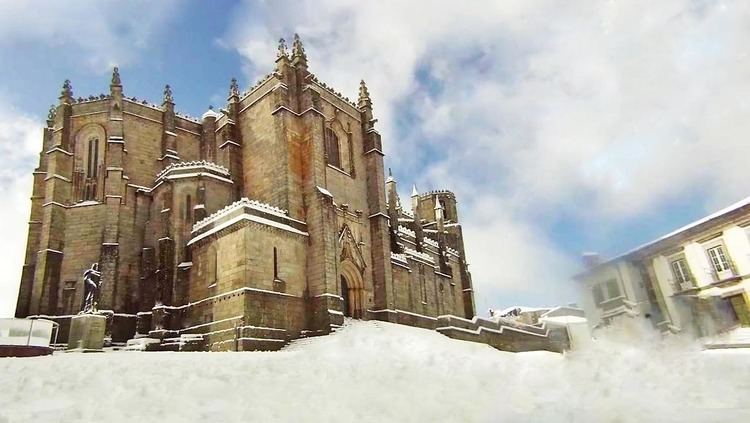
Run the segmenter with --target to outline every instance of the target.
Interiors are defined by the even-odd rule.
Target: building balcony
[[[608,299],[600,303],[600,306],[605,313],[615,309],[621,307],[625,306],[625,297],[621,295],[621,296],[616,297]]]
[[[728,269],[718,271],[713,267],[705,269],[706,273],[710,275],[712,281],[711,284],[721,284],[727,282],[731,282],[740,279],[740,275],[735,264],[731,259],[727,259]]]
[[[670,285],[673,289],[675,294],[681,294],[689,292],[697,288],[695,283],[695,279],[691,275],[690,279],[686,280],[678,280],[674,278],[669,278]]]

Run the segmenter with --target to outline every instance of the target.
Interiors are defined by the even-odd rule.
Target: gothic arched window
[[[339,141],[337,136],[334,131],[330,128],[325,128],[324,135],[327,158],[327,163],[339,168],[341,167],[341,162],[339,148]]]
[[[92,138],[88,140],[87,156],[87,160],[86,173],[88,178],[97,178],[98,162],[99,138]]]

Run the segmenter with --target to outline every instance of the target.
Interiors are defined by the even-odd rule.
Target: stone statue
[[[93,263],[91,268],[86,270],[83,275],[84,285],[84,302],[82,310],[79,314],[92,314],[97,312],[100,290],[102,282],[98,263]]]

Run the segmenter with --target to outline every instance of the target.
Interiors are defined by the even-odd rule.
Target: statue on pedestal
[[[93,263],[91,268],[86,270],[83,275],[84,285],[84,300],[82,309],[79,314],[93,314],[97,312],[97,308],[100,295],[100,290],[102,282],[98,263]]]

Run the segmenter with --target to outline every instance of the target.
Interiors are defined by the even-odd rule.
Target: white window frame
[[[731,270],[730,265],[722,244],[720,244],[706,249],[707,254],[712,267],[717,273],[725,272]]]
[[[670,267],[677,286],[682,287],[683,284],[688,283],[693,284],[693,278],[692,278],[688,263],[685,257],[678,257],[670,259]]]

